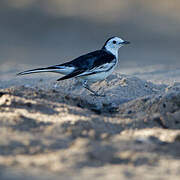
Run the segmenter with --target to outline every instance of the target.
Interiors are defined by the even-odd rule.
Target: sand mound
[[[99,92],[107,95],[103,98],[93,96],[79,85],[75,80],[71,80],[62,82],[53,90],[53,83],[41,82],[39,87],[26,85],[15,87],[0,90],[0,171],[2,179],[79,179],[90,179],[94,178],[105,179],[141,179],[143,173],[144,179],[179,179],[180,173],[180,165],[179,161],[180,155],[180,83],[175,83],[170,86],[154,84],[141,79],[129,76],[114,74],[105,81],[92,86],[93,89],[99,89]]]

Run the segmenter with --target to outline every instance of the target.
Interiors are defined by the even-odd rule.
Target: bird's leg
[[[56,81],[54,84],[54,89],[56,90],[57,89],[59,84],[58,83],[60,82]]]
[[[92,93],[94,94],[92,95],[98,96],[105,97],[105,95],[98,94],[98,93],[90,88],[86,80],[83,84],[83,87]]]

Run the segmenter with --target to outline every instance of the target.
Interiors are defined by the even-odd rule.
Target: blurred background
[[[176,68],[180,67],[180,51],[179,47],[180,39],[180,0],[153,0],[149,1],[141,0],[0,0],[0,63],[1,67],[11,66],[16,67],[20,65],[33,66],[46,66],[60,63],[71,60],[78,56],[97,49],[101,48],[106,39],[112,36],[119,36],[131,42],[131,45],[124,47],[120,49],[120,68],[143,66],[160,64],[168,67],[173,66]]]

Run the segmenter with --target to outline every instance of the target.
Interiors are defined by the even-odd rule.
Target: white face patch
[[[116,56],[117,59],[118,57],[118,52],[119,48],[123,46],[123,44],[121,44],[125,41],[123,39],[116,37],[111,38],[108,42],[107,42],[105,46],[106,50],[110,51],[112,54]]]

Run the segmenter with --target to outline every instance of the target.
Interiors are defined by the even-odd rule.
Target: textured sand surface
[[[165,84],[160,81],[156,84],[152,82],[141,79],[132,75],[123,75],[118,73],[114,73],[105,81],[93,85],[92,88],[97,89],[107,96],[103,97],[94,97],[81,87],[79,83],[75,80],[70,80],[59,83],[57,87],[54,87],[54,81],[57,77],[52,76],[47,78],[41,75],[36,78],[34,76],[17,78],[6,81],[1,77],[0,104],[0,179],[5,180],[28,180],[35,179],[39,180],[44,179],[61,180],[74,179],[136,179],[134,180],[145,179],[151,180],[160,179],[168,179],[179,180],[180,174],[180,83],[171,81]]]

